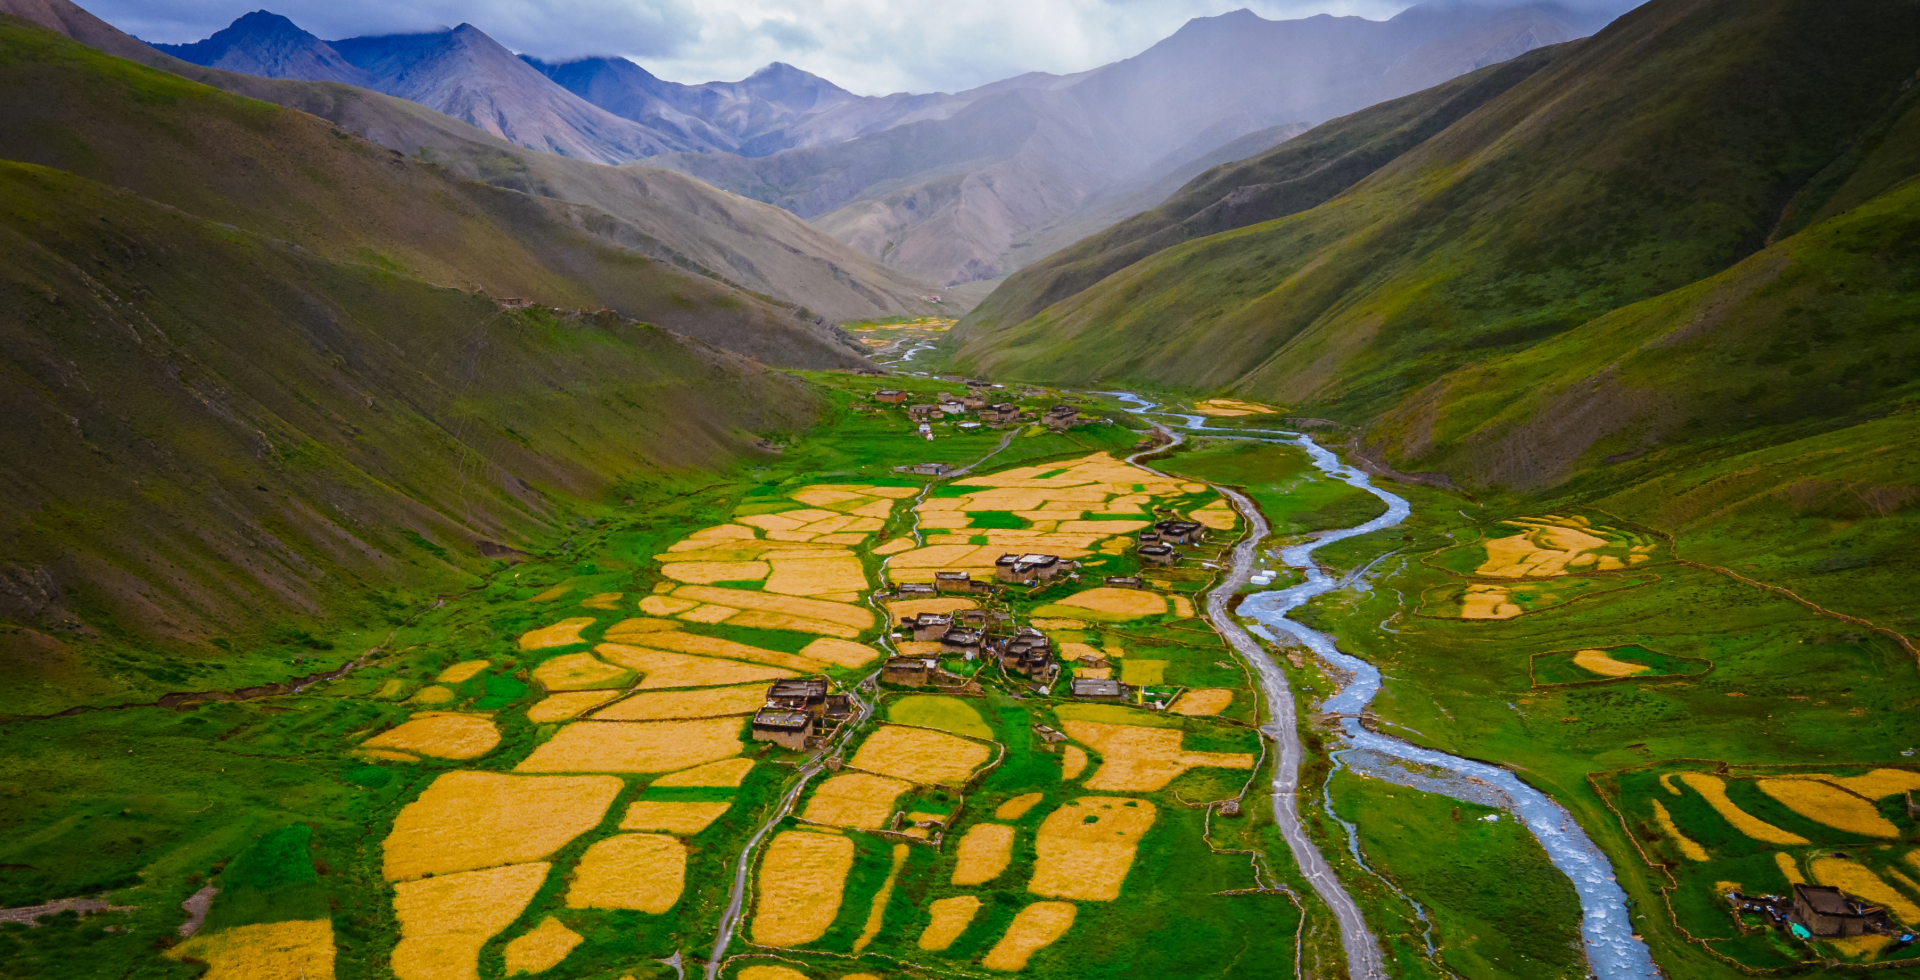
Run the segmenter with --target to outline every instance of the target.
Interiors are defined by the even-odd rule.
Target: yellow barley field
[[[384,844],[384,876],[391,881],[542,860],[574,838],[598,825],[622,787],[620,778],[609,776],[541,778],[478,772],[451,772],[439,776],[419,797],[401,809]]]
[[[716,624],[727,621],[740,611],[736,608],[717,605],[703,604],[685,612],[677,614],[677,618],[690,622],[706,624]]]
[[[981,961],[983,966],[998,971],[1011,972],[1024,969],[1032,955],[1056,941],[1071,928],[1078,908],[1070,902],[1047,901],[1030,904],[1018,912],[1003,936]]]
[[[1508,589],[1500,586],[1474,584],[1468,586],[1462,596],[1460,618],[1470,620],[1505,620],[1521,615],[1524,610],[1519,606],[1509,601],[1511,597]]]
[[[381,749],[361,749],[358,754],[368,758],[390,761],[411,762],[418,761],[418,757],[408,753]]]
[[[503,950],[505,973],[510,977],[520,973],[540,973],[559,965],[584,939],[550,914],[536,927],[508,942]]]
[[[1828,781],[1868,799],[1879,799],[1898,793],[1920,790],[1920,773],[1906,770],[1882,768],[1873,770],[1862,776],[1850,777],[1821,777]]]
[[[1235,399],[1217,398],[1195,403],[1194,410],[1202,414],[1223,417],[1234,417],[1261,414],[1273,414],[1279,410],[1268,406]]]
[[[484,716],[449,713],[423,713],[388,731],[375,736],[362,743],[363,747],[401,750],[440,758],[469,759],[483,755],[492,750],[500,741],[499,732],[490,719]]]
[[[535,723],[549,723],[567,720],[619,696],[617,691],[588,691],[550,694],[530,708],[527,713],[528,720]]]
[[[515,768],[515,772],[622,772],[643,773],[668,772],[738,755],[743,747],[739,737],[744,723],[737,717],[676,721],[642,722],[575,721],[562,728],[550,739],[536,748]]]
[[[1207,688],[1190,690],[1182,693],[1167,710],[1177,714],[1193,717],[1218,715],[1231,705],[1235,692],[1230,689]]]
[[[868,584],[860,559],[851,555],[842,557],[778,559],[771,561],[772,570],[764,586],[765,592],[796,596],[815,596],[829,593],[856,592],[867,588]]]
[[[652,616],[672,616],[697,607],[702,603],[686,599],[680,599],[664,595],[649,595],[640,601],[638,608]]]
[[[1193,618],[1196,613],[1191,599],[1187,596],[1179,594],[1170,594],[1169,598],[1173,609],[1173,615],[1179,618]]]
[[[1098,751],[1104,757],[1101,766],[1085,784],[1088,789],[1132,791],[1158,791],[1190,768],[1202,767],[1252,769],[1255,756],[1247,753],[1216,753],[1184,751],[1181,747],[1184,735],[1180,730],[1109,724],[1096,722],[1064,720],[1060,724],[1070,737]]]
[[[576,866],[566,897],[567,907],[634,910],[657,915],[667,912],[677,903],[683,892],[688,853],[685,845],[675,837],[644,833],[619,835],[598,841],[588,848]]]
[[[458,699],[455,693],[449,688],[439,685],[431,685],[421,689],[410,698],[408,703],[430,705],[448,704]]]
[[[798,946],[821,938],[832,924],[840,908],[845,880],[853,864],[854,842],[842,836],[789,830],[775,836],[768,846],[759,871],[756,910],[750,931],[755,944],[777,947]]]
[[[1028,891],[1048,897],[1098,901],[1116,900],[1136,855],[1138,843],[1156,819],[1156,809],[1150,801],[1113,797],[1084,797],[1061,806],[1046,817],[1036,836],[1037,858]]]
[[[631,670],[605,663],[589,653],[574,653],[554,657],[542,663],[531,672],[532,678],[548,691],[566,691],[617,688],[626,686],[634,677]]]
[[[1709,860],[1709,855],[1703,847],[1683,834],[1675,824],[1666,808],[1659,800],[1650,800],[1651,806],[1655,814],[1656,822],[1666,836],[1673,840],[1685,857],[1690,860],[1702,862]]]
[[[840,624],[775,612],[749,610],[738,613],[728,621],[730,625],[751,628],[810,633],[820,636],[852,640],[860,635],[861,629]]]
[[[688,536],[689,539],[713,541],[753,540],[756,535],[752,528],[737,524],[723,524],[694,532]]]
[[[1810,843],[1807,839],[1764,822],[1740,809],[1726,794],[1724,781],[1717,777],[1699,772],[1679,773],[1680,780],[1707,800],[1716,812],[1746,836],[1769,843],[1785,845],[1804,845]]]
[[[1605,650],[1597,649],[1577,651],[1572,660],[1574,664],[1593,673],[1608,677],[1624,677],[1652,670],[1650,666],[1618,660],[1609,656]]]
[[[897,842],[892,851],[890,873],[872,899],[869,914],[862,931],[852,944],[852,951],[857,954],[863,951],[878,935],[884,923],[884,913],[891,896],[900,871],[909,855],[909,845]]]
[[[894,811],[894,804],[900,795],[911,788],[911,784],[903,780],[854,772],[842,772],[827,779],[816,788],[801,816],[802,820],[824,825],[871,830],[887,827]]]
[[[212,934],[201,933],[165,951],[167,958],[204,962],[210,967],[200,980],[334,980],[335,945],[330,919],[288,921],[232,927]]]
[[[764,964],[757,964],[743,968],[737,975],[737,980],[812,980],[804,973],[784,966]]]
[[[728,581],[759,581],[768,577],[770,570],[769,563],[761,561],[686,561],[663,564],[660,572],[664,577],[685,583],[700,584]]]
[[[650,785],[661,787],[738,787],[755,764],[753,760],[741,758],[732,758],[668,774],[653,781]]]
[[[767,687],[764,683],[730,687],[652,692],[636,694],[595,713],[593,719],[603,721],[642,721],[710,718],[753,713],[765,703]]]
[[[1809,871],[1820,884],[1839,888],[1851,896],[1886,907],[1893,917],[1908,925],[1920,924],[1920,906],[1886,883],[1872,871],[1859,863],[1844,858],[1830,857],[1814,857],[1809,864]]]
[[[1085,591],[1058,601],[1057,605],[1087,609],[1119,616],[1138,617],[1163,614],[1167,611],[1166,597],[1157,593],[1134,589],[1100,587]]]
[[[436,679],[440,683],[457,685],[479,674],[490,666],[490,661],[485,659],[477,659],[458,663],[444,670]]]
[[[638,688],[642,690],[726,685],[751,682],[761,682],[796,676],[794,671],[760,665],[706,657],[685,655],[661,650],[622,644],[602,644],[594,649],[605,659],[640,672],[643,676]]]
[[[885,724],[864,741],[849,763],[854,768],[924,784],[966,782],[977,768],[987,762],[991,755],[989,747],[981,743],[942,732]]]
[[[552,601],[572,591],[573,586],[568,584],[560,584],[532,597],[527,601],[535,603]]]
[[[1037,628],[1044,630],[1060,629],[1065,630],[1082,630],[1087,628],[1087,624],[1084,620],[1063,618],[1034,618],[1031,623]]]
[[[525,652],[583,643],[580,632],[597,621],[589,616],[566,619],[550,626],[530,631],[519,639],[519,648]]]
[[[1069,781],[1077,778],[1083,773],[1089,762],[1089,758],[1086,752],[1079,747],[1070,745],[1063,748],[1063,757],[1062,778]]]
[[[858,606],[828,602],[792,596],[771,595],[764,593],[689,585],[675,590],[674,596],[748,610],[779,613],[851,627],[863,630],[875,625],[871,610]]]
[[[962,610],[978,609],[978,604],[972,599],[956,597],[932,597],[919,599],[901,600],[886,603],[886,608],[891,615],[893,624],[897,625],[905,618],[923,613],[948,614]]]
[[[625,638],[657,632],[682,628],[682,623],[674,620],[643,617],[637,617],[620,621],[607,629],[603,638],[607,642],[624,642]]]
[[[835,638],[824,637],[811,642],[800,651],[801,656],[823,663],[848,668],[856,668],[864,666],[881,657],[880,651],[870,646]]]
[[[980,909],[982,900],[974,896],[966,895],[935,900],[927,906],[931,920],[918,939],[918,946],[923,949],[933,951],[945,950],[962,935]]]
[[[824,664],[811,658],[757,647],[718,637],[676,631],[650,634],[635,638],[631,644],[682,653],[758,663],[807,672],[819,672],[825,668]]]
[[[586,608],[604,611],[612,611],[617,609],[619,600],[624,596],[622,592],[610,592],[595,595],[581,602],[581,606]]]
[[[1553,577],[1567,574],[1569,566],[1620,567],[1618,559],[1612,559],[1610,566],[1583,553],[1609,546],[1607,540],[1573,527],[1529,521],[1506,521],[1511,526],[1527,528],[1522,533],[1502,538],[1491,538],[1483,542],[1489,559],[1476,569],[1475,575],[1500,578]]]
[[[1882,816],[1868,800],[1826,782],[1797,778],[1793,779],[1759,779],[1756,784],[1760,790],[1804,817],[1847,832],[1892,839],[1900,836],[1899,828]]]
[[[911,537],[898,537],[890,540],[872,549],[872,554],[883,557],[914,549],[917,545]]]
[[[1789,884],[1805,884],[1806,880],[1791,856],[1783,852],[1775,852],[1776,865]]]
[[[630,804],[620,824],[620,829],[634,831],[658,831],[679,836],[692,836],[701,832],[730,808],[731,803],[727,801],[658,801],[640,800]]]
[[[1682,795],[1682,791],[1672,783],[1672,773],[1664,773],[1659,776],[1659,784],[1671,795],[1677,796]]]
[[[995,811],[995,818],[1002,820],[1018,820],[1044,798],[1042,793],[1034,792],[1013,797],[1000,804]]]
[[[999,876],[1010,863],[1014,838],[1014,827],[997,824],[975,824],[961,839],[956,849],[956,861],[951,881],[955,886],[970,886],[984,884]]]
[[[545,861],[472,871],[397,883],[394,903],[402,937],[391,955],[393,974],[401,980],[476,980],[479,953],[489,939],[512,923],[526,907],[545,880],[549,867]]]
[[[1238,522],[1238,514],[1223,498],[1190,512],[1188,516],[1190,520],[1199,523],[1212,530],[1222,531],[1231,530]]]

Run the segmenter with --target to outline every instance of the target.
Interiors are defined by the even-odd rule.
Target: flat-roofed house
[[[916,616],[903,619],[901,624],[912,630],[913,638],[918,641],[928,641],[941,639],[953,626],[952,615],[942,613],[921,613]]]
[[[1850,937],[1863,935],[1885,918],[1885,908],[1866,904],[1847,896],[1840,888],[1795,884],[1793,888],[1793,916],[1815,937]]]
[[[828,681],[823,678],[806,678],[776,679],[769,687],[767,694],[767,708],[777,707],[794,711],[805,711],[819,718],[824,714],[829,691]]]
[[[1165,565],[1173,564],[1178,558],[1178,553],[1168,544],[1147,544],[1141,546],[1137,551],[1138,556],[1146,561],[1156,564]]]
[[[815,718],[812,713],[771,706],[762,709],[754,715],[751,726],[752,740],[773,742],[789,749],[800,750],[805,749],[807,738],[813,734]]]
[[[1107,678],[1076,678],[1071,681],[1070,690],[1073,697],[1083,699],[1110,701],[1122,701],[1125,696],[1125,688],[1119,681]]]
[[[891,657],[884,663],[881,674],[881,682],[889,685],[908,686],[925,686],[929,682],[937,661],[932,659],[919,657]]]
[[[910,397],[908,392],[894,389],[880,389],[873,394],[873,399],[880,402],[895,404],[903,403]]]
[[[935,574],[935,588],[937,592],[969,592],[974,589],[969,572],[940,571]]]

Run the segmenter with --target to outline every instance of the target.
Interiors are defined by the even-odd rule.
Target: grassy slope
[[[202,67],[159,53],[65,0],[0,0],[0,13],[12,13],[112,54],[237,94],[317,115],[345,130],[405,154],[443,164],[459,176],[598,210],[592,234],[628,249],[804,307],[834,321],[929,308],[922,298],[929,287],[840,243],[783,210],[734,197],[682,175],[647,167],[610,167],[520,147],[416,103],[347,85],[269,78]]]
[[[1841,15],[1808,0],[1668,0],[1645,5],[1327,204],[1290,217],[1193,241],[1155,254],[1024,322],[976,337],[960,351],[959,364],[1034,377],[1154,382],[1196,389],[1232,389],[1310,407],[1309,414],[1364,420],[1456,366],[1574,328],[1606,312],[1715,274],[1767,242],[1787,201],[1878,122],[1914,68],[1910,53],[1920,16],[1904,5],[1876,4]]]
[[[10,18],[0,25],[0,142],[7,158],[66,170],[214,220],[297,244],[327,258],[378,265],[422,280],[566,307],[609,307],[783,365],[814,367],[858,365],[858,354],[791,309],[623,247],[634,230],[593,209],[471,181],[352,136],[309,114],[234,95],[108,55]]]
[[[1436,87],[1338,118],[1251,158],[1214,166],[1186,184],[1157,207],[1138,213],[1016,272],[969,315],[951,338],[956,343],[1029,319],[1052,304],[1088,288],[1133,263],[1185,241],[1305,211],[1328,200],[1564,54],[1570,46],[1554,46],[1468,74]]]
[[[7,617],[36,629],[0,633],[13,691],[5,711],[31,713],[166,691],[228,687],[310,670],[227,652],[302,652],[304,631],[358,629],[369,646],[409,595],[464,583],[488,565],[474,549],[481,538],[514,545],[555,534],[584,501],[605,499],[627,482],[728,461],[754,433],[807,425],[815,403],[796,383],[732,355],[621,318],[503,310],[491,301],[366,266],[326,261],[310,251],[198,218],[56,170],[0,164],[0,292],[9,311],[0,379],[9,424],[0,448],[8,478],[0,510],[12,586],[45,570],[55,587],[50,606],[8,594]]]

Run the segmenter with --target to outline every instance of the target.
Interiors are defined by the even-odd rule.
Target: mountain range
[[[1553,493],[1684,532],[1719,563],[1761,568],[1798,595],[1898,621],[1902,598],[1858,586],[1866,572],[1824,560],[1856,549],[1920,570],[1904,502],[1916,495],[1894,449],[1912,437],[1920,357],[1911,325],[1920,288],[1920,9],[1879,1],[1840,18],[1816,0],[1662,0],[1634,10],[1591,38],[1553,46],[1319,126],[1268,152],[1206,171],[1163,203],[1014,274],[949,334],[946,368],[1006,378],[1228,394],[1282,405],[1288,413],[1347,426],[1351,450],[1385,468],[1491,495]],[[1743,521],[1795,529],[1790,539],[1733,534]]]
[[[790,211],[881,263],[945,288],[994,280],[1047,252],[1154,203],[1168,178],[1231,143],[1242,156],[1272,146],[1311,124],[1594,29],[1608,17],[1544,3],[1517,6],[1434,0],[1383,22],[1328,16],[1272,22],[1245,10],[1197,20],[1135,58],[1069,76],[1029,73],[963,92],[861,97],[790,65],[775,63],[740,81],[688,85],[663,80],[623,57],[597,57],[555,64],[513,54],[470,24],[439,32],[324,41],[277,14],[254,11],[202,42],[155,47],[194,64],[270,77],[346,83],[415,101],[524,147],[606,164],[642,161]]]

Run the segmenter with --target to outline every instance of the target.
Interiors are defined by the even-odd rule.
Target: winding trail
[[[1269,728],[1282,748],[1274,785],[1276,818],[1302,870],[1340,921],[1352,980],[1383,977],[1378,947],[1352,902],[1311,843],[1300,833],[1296,800],[1299,751],[1292,698],[1282,671],[1249,636],[1250,631],[1275,642],[1285,632],[1325,661],[1352,674],[1350,683],[1319,706],[1322,712],[1339,716],[1345,746],[1339,753],[1350,765],[1366,758],[1391,759],[1442,770],[1473,788],[1466,796],[1439,779],[1422,788],[1504,807],[1532,832],[1552,861],[1571,880],[1583,908],[1581,928],[1590,969],[1599,980],[1634,980],[1663,977],[1642,940],[1634,934],[1626,894],[1616,882],[1609,861],[1564,807],[1501,766],[1462,758],[1368,730],[1359,718],[1381,688],[1381,672],[1370,663],[1341,651],[1332,637],[1288,617],[1290,611],[1345,584],[1319,568],[1311,553],[1333,542],[1399,525],[1412,511],[1408,500],[1372,485],[1367,473],[1341,463],[1337,455],[1301,433],[1241,429],[1206,433],[1229,438],[1250,438],[1298,445],[1320,471],[1379,498],[1389,507],[1383,515],[1353,527],[1327,532],[1281,550],[1281,562],[1304,573],[1305,581],[1288,588],[1255,593],[1243,601],[1237,613],[1259,623],[1249,631],[1235,622],[1225,606],[1246,578],[1268,528],[1251,502],[1237,492],[1217,487],[1249,521],[1251,534],[1236,547],[1230,576],[1208,596],[1208,611],[1223,635],[1260,672],[1273,718]],[[1107,391],[1143,415],[1155,406],[1129,393]],[[1189,430],[1204,430],[1205,418],[1179,414]]]
[[[1235,547],[1230,569],[1221,584],[1209,593],[1206,604],[1208,616],[1225,639],[1258,673],[1271,718],[1264,728],[1278,746],[1272,785],[1275,821],[1301,871],[1337,920],[1352,980],[1385,978],[1381,951],[1360,910],[1304,830],[1298,808],[1298,773],[1302,757],[1294,700],[1284,672],[1232,615],[1229,606],[1236,592],[1248,582],[1257,553],[1270,530],[1260,512],[1243,494],[1218,486],[1249,524],[1249,533]]]

